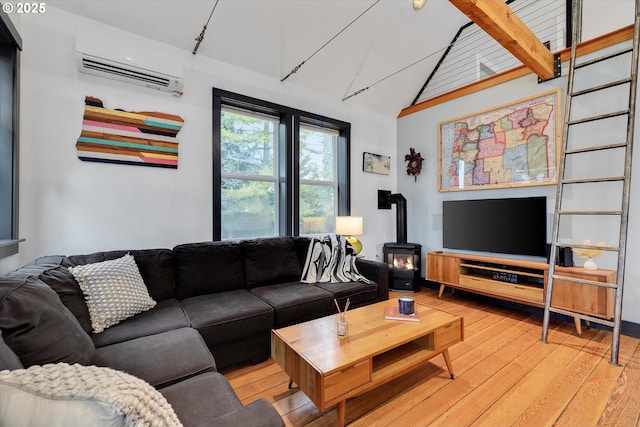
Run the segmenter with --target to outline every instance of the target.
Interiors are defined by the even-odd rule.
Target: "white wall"
[[[235,67],[170,47],[48,6],[46,14],[22,17],[21,28],[24,46],[22,57],[20,179],[20,237],[26,239],[17,255],[0,261],[0,272],[5,272],[44,254],[73,254],[114,249],[168,247],[187,242],[210,240],[212,236],[211,95],[213,86],[349,122],[352,126],[352,215],[364,215],[365,233],[361,238],[364,256],[375,258],[381,251],[382,243],[393,239],[392,220],[386,211],[377,211],[377,189],[396,190],[395,170],[388,176],[362,173],[362,151],[394,156],[396,146],[396,118],[354,107],[333,99]],[[181,115],[186,121],[179,135],[179,166],[177,170],[83,162],[77,158],[75,143],[80,133],[86,94],[100,98],[106,107],[137,111],[159,111]],[[78,73],[74,61],[75,34],[88,29],[108,44],[115,55],[125,54],[131,44],[140,45],[157,57],[184,65],[185,95],[178,98],[148,89]]]
[[[551,234],[552,215],[555,207],[555,185],[472,191],[438,192],[438,129],[439,123],[552,90],[560,87],[564,98],[567,81],[566,76],[538,85],[536,76],[530,75],[400,118],[398,122],[398,159],[412,147],[421,152],[426,161],[424,166],[425,170],[415,184],[412,178],[398,175],[398,191],[402,192],[409,201],[409,239],[423,245],[425,251],[442,250],[442,201],[446,200],[543,196],[547,196],[548,224],[548,239]],[[629,219],[623,314],[623,320],[640,323],[640,266],[636,261],[640,256],[640,219],[637,195],[640,187],[640,174],[636,171],[632,180],[632,193]],[[589,237],[594,243],[602,239],[613,245],[610,230],[603,229],[594,221],[581,223],[580,218],[561,227],[561,238],[568,241],[582,242]],[[607,96],[600,94],[584,102],[574,103],[574,112],[580,110],[586,115],[600,114],[595,110],[609,108],[619,101],[626,102],[627,95]],[[590,74],[582,76],[580,82],[586,87],[609,80],[623,68],[618,64],[602,63],[596,68],[588,68]],[[573,169],[583,168],[598,174],[603,166],[615,163],[599,154],[583,160],[581,165],[573,165]],[[606,136],[620,133],[620,129],[609,122],[598,122],[599,131]],[[605,189],[598,193],[588,194],[587,201],[595,201],[597,206],[601,201],[610,199],[611,193]],[[595,259],[602,268],[615,268],[615,260],[603,255]],[[640,154],[635,149],[634,160],[637,169]],[[585,261],[574,256],[577,265]],[[616,50],[629,43],[607,49]],[[640,125],[636,120],[636,136]],[[568,198],[578,199],[568,192]],[[601,52],[591,56],[602,56]],[[627,56],[627,67],[630,62]]]

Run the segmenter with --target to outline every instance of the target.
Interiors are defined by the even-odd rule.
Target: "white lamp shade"
[[[359,216],[336,216],[336,233],[342,235],[363,235],[363,217]]]

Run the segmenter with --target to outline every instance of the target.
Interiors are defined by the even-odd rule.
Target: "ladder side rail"
[[[572,41],[569,65],[568,81],[565,102],[561,147],[560,164],[556,175],[557,181],[557,185],[553,225],[549,261],[549,266],[545,294],[545,304],[543,318],[543,324],[541,342],[546,343],[548,332],[550,316],[550,310],[553,286],[553,277],[555,269],[557,248],[557,242],[559,234],[560,211],[563,189],[563,185],[565,162],[564,158],[568,143],[569,126],[571,107],[571,95],[573,91],[574,68],[575,66],[577,45],[581,30],[582,0],[573,0],[572,15]]]
[[[637,85],[638,59],[638,45],[640,38],[640,0],[636,0],[634,28],[633,47],[631,66],[631,74],[632,78],[630,86],[629,111],[627,129],[627,140],[628,144],[626,148],[625,163],[625,180],[623,184],[623,193],[622,208],[623,214],[620,220],[620,230],[618,260],[617,278],[618,286],[616,290],[616,295],[614,307],[614,322],[610,365],[618,365],[620,335],[621,331],[623,292],[626,252],[626,241],[628,226],[628,214],[630,195],[634,129],[635,125],[635,112]]]

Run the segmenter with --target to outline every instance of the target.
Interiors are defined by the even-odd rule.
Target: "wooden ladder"
[[[572,41],[564,115],[563,131],[549,263],[549,272],[545,298],[545,303],[541,341],[546,344],[549,327],[550,311],[571,317],[612,327],[611,364],[618,365],[627,233],[635,110],[638,60],[638,46],[640,23],[640,0],[636,0],[634,31],[632,46],[597,58],[576,64],[576,52],[581,28],[582,0],[573,0],[572,17]],[[596,286],[615,290],[613,320],[587,315],[581,312],[551,307],[555,280],[577,283],[583,286]],[[555,273],[557,250],[561,246],[581,250],[597,250],[616,255],[616,283],[607,283],[564,276]],[[625,55],[630,55],[630,73],[617,80],[574,91],[574,81],[577,71],[597,64],[606,65],[603,61],[610,61]],[[627,108],[581,118],[572,118],[572,104],[575,98],[597,93],[601,100],[609,99],[617,93],[606,98],[607,91],[617,87],[619,92],[626,85],[629,89]],[[589,218],[590,233],[596,234],[604,229],[611,229],[612,218],[618,242],[612,245],[599,245],[588,243],[564,243],[558,241],[563,217],[573,221]],[[585,145],[576,140],[572,133],[578,134],[580,126],[599,124],[613,120],[619,120],[626,115],[626,140],[622,142],[612,142],[608,141]],[[607,163],[616,150],[622,160],[618,166],[624,170],[614,172],[613,176],[581,177],[577,178],[572,176],[579,167],[579,157],[589,153],[599,156],[601,163]],[[609,185],[614,192],[615,206],[610,209],[585,209],[581,207],[593,201],[589,189],[595,186]],[[565,208],[567,204],[575,204],[581,193],[586,195],[577,204],[579,208]],[[607,190],[607,198],[613,193]],[[600,164],[592,169],[601,169]],[[598,221],[609,221],[606,225]],[[602,199],[598,203],[606,203]]]

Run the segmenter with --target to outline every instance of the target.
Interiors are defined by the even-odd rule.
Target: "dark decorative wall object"
[[[414,175],[414,181],[417,181],[417,177],[420,173],[422,168],[422,163],[424,159],[421,157],[421,153],[416,153],[414,148],[410,148],[410,154],[405,155],[405,162],[408,162],[407,169],[407,175]]]

